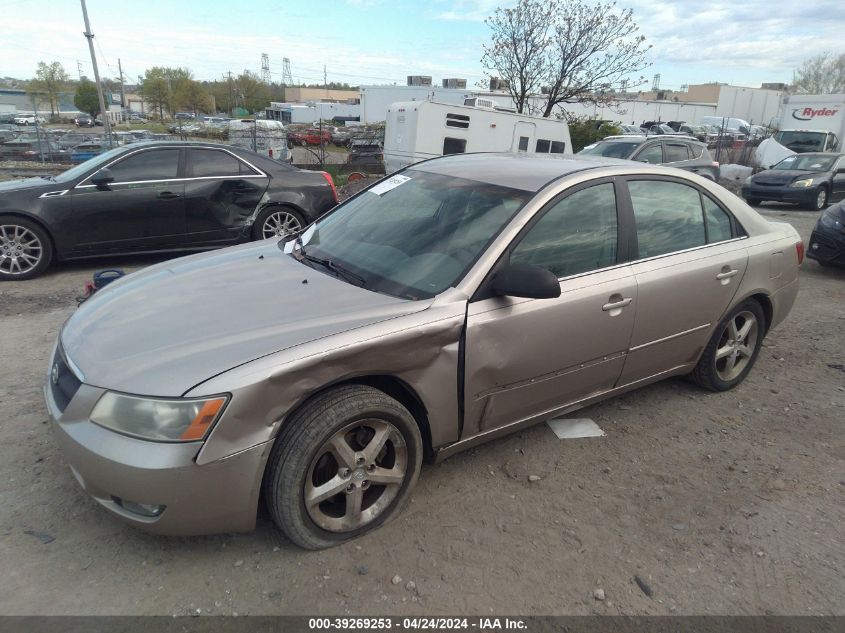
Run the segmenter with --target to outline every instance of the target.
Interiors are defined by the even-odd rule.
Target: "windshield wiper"
[[[338,277],[342,277],[351,283],[355,283],[362,287],[367,286],[367,281],[363,276],[359,275],[336,263],[334,260],[323,258],[308,254],[304,251],[301,235],[296,235],[294,244],[293,255],[297,260],[318,264],[332,272]],[[286,240],[282,239],[277,244],[278,248],[283,250]]]

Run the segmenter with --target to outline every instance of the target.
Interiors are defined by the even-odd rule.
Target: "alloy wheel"
[[[309,517],[322,529],[333,532],[346,532],[360,528],[372,522],[388,509],[400,491],[408,472],[408,450],[403,436],[394,425],[384,420],[369,419],[350,423],[333,434],[318,450],[308,470],[303,491],[303,498]]]
[[[0,273],[15,276],[27,274],[38,266],[44,254],[44,249],[41,241],[36,234],[26,227],[13,224],[2,224],[0,228]]]
[[[827,189],[821,187],[818,192],[816,202],[816,210],[822,210],[826,206],[827,198]]]
[[[262,234],[264,239],[276,237],[283,238],[295,233],[301,229],[301,225],[298,219],[292,214],[286,211],[280,210],[272,213],[267,217],[262,227]]]
[[[726,382],[732,381],[744,371],[753,357],[758,337],[758,323],[754,314],[749,311],[742,311],[737,314],[727,323],[720,338],[715,355],[716,372],[720,379]]]

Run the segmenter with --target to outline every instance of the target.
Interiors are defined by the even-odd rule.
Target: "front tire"
[[[810,208],[816,211],[820,211],[827,207],[828,199],[828,193],[826,188],[823,186],[817,190],[815,198],[813,203],[811,203]]]
[[[743,381],[753,366],[761,348],[766,326],[764,311],[757,301],[750,298],[732,310],[719,324],[690,377],[699,386],[712,391],[726,391],[733,388]]]
[[[48,268],[53,256],[52,243],[49,236],[41,226],[27,219],[11,216],[0,216],[0,280],[27,280],[41,275]]]
[[[278,206],[270,206],[259,212],[252,229],[252,240],[259,240],[277,238],[284,239],[302,230],[306,225],[304,218],[300,213],[288,207]]]
[[[264,492],[270,514],[277,525],[290,540],[301,547],[314,550],[334,546],[377,528],[398,515],[407,501],[419,475],[423,450],[419,427],[410,412],[398,402],[381,391],[365,385],[348,385],[329,390],[308,402],[287,421],[275,444],[264,479]]]

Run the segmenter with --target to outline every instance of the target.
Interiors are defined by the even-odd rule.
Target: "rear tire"
[[[690,377],[699,386],[712,391],[726,391],[733,388],[743,381],[753,366],[760,351],[766,326],[764,310],[756,300],[749,299],[733,309],[719,324]]]
[[[48,267],[52,261],[53,253],[52,241],[46,231],[38,224],[29,220],[14,216],[0,216],[0,280],[27,280],[41,275]]]
[[[761,200],[756,198],[747,198],[745,199],[748,205],[753,206],[759,206],[761,202]]]
[[[301,214],[289,207],[275,205],[266,207],[258,214],[252,228],[252,240],[259,240],[275,238],[284,239],[303,229],[306,225],[305,220]]]
[[[264,478],[264,491],[268,509],[275,523],[290,540],[301,547],[314,550],[328,548],[375,529],[398,515],[408,500],[419,475],[423,450],[419,427],[410,412],[398,402],[377,389],[362,385],[349,385],[332,389],[309,401],[287,421],[274,446]]]

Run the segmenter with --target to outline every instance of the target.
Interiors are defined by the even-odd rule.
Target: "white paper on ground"
[[[385,180],[370,188],[369,192],[373,193],[379,196],[403,184],[412,178],[401,175],[395,175]]]
[[[589,437],[601,437],[607,435],[592,419],[572,419],[558,418],[547,421],[547,424],[559,439],[569,439]]]

